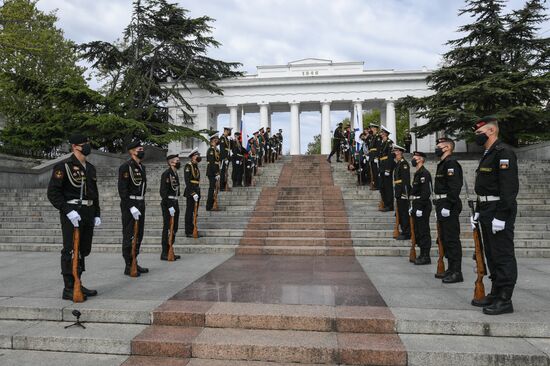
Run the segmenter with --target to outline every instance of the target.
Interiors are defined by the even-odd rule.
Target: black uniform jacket
[[[220,174],[220,153],[216,147],[210,147],[207,151],[207,168],[206,175],[209,177],[215,176]]]
[[[124,163],[119,167],[118,186],[118,192],[123,204],[129,205],[131,202],[130,196],[144,196],[147,188],[147,183],[145,167],[143,164],[138,164],[135,160],[131,159]]]
[[[497,196],[501,198],[496,203],[496,210],[493,217],[505,222],[511,215],[515,215],[517,210],[517,202],[516,200],[519,188],[518,171],[517,158],[513,150],[508,146],[499,140],[497,140],[486,153],[481,160],[476,171],[475,190],[476,194],[480,196]]]
[[[185,186],[184,197],[190,197],[196,194],[200,197],[200,185],[199,187],[200,179],[200,172],[198,166],[192,162],[188,162],[184,168],[184,179],[186,187]]]
[[[160,195],[163,200],[168,200],[168,197],[176,197],[180,196],[180,186],[179,177],[177,173],[171,168],[169,168],[163,172],[161,176],[160,187]]]
[[[423,165],[414,174],[412,186],[410,195],[413,197],[417,197],[412,201],[413,210],[419,210],[424,211],[431,207],[431,201],[430,201],[432,182],[432,178],[430,173]]]
[[[437,168],[434,186],[434,194],[447,194],[446,198],[440,199],[436,202],[436,207],[438,211],[438,216],[443,208],[450,210],[456,208],[461,211],[462,205],[460,198],[460,194],[463,183],[463,175],[462,168],[458,161],[451,155],[438,163]]]
[[[411,190],[410,181],[410,168],[408,162],[404,159],[402,159],[396,163],[393,174],[394,178],[394,190],[396,199],[403,198],[401,199],[406,199]]]
[[[47,191],[47,197],[54,207],[64,214],[70,213],[74,208],[66,202],[75,199],[79,199],[82,186],[83,200],[93,200],[93,205],[95,209],[95,217],[100,217],[100,210],[96,171],[95,167],[90,162],[86,162],[86,167],[83,166],[73,153],[70,158],[58,163],[54,166],[52,176],[49,183]],[[84,186],[81,185],[84,180]]]

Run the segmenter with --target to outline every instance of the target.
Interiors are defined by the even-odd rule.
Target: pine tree
[[[469,135],[472,124],[480,117],[491,114],[497,115],[501,123],[502,139],[516,146],[522,133],[532,131],[534,126],[544,125],[548,120],[548,113],[545,108],[550,88],[548,77],[548,63],[542,55],[548,54],[548,42],[537,38],[538,25],[545,20],[545,8],[542,1],[534,0],[528,1],[523,8],[508,15],[503,14],[505,1],[500,0],[468,0],[459,15],[469,15],[474,21],[457,29],[465,35],[446,44],[452,48],[443,55],[443,66],[433,72],[427,80],[434,94],[424,98],[407,97],[399,104],[418,111],[418,116],[428,118],[429,123],[415,129],[419,137],[442,131],[448,135],[455,135],[462,138]]]

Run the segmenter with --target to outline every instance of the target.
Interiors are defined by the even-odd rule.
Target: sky
[[[418,70],[425,66],[429,69],[436,68],[441,59],[441,54],[447,50],[445,43],[450,39],[459,37],[456,31],[459,26],[471,21],[466,16],[458,17],[458,11],[464,4],[464,0],[186,0],[172,0],[189,11],[189,16],[196,17],[206,15],[213,18],[213,37],[223,44],[220,48],[211,50],[210,56],[227,61],[243,63],[242,72],[255,73],[258,65],[286,64],[291,61],[307,58],[321,58],[336,61],[364,61],[366,69]],[[59,21],[58,26],[64,30],[65,36],[78,43],[100,40],[111,42],[121,37],[123,30],[130,21],[132,0],[38,0],[38,8],[47,11],[56,10]],[[321,113],[301,113],[301,151],[305,152],[314,135],[320,133]],[[288,150],[289,113],[276,113],[272,119],[272,129],[282,128],[286,133],[284,151]],[[259,125],[259,114],[247,114],[244,119],[247,131]],[[331,112],[332,126],[350,114],[342,112]],[[522,6],[525,0],[508,0],[508,7],[514,9]],[[229,115],[221,115],[218,120],[219,127],[228,124]],[[550,24],[546,23],[540,32],[550,32]]]

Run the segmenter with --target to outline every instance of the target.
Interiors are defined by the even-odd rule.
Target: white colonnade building
[[[237,78],[222,80],[218,84],[223,90],[223,95],[211,94],[195,86],[190,86],[190,91],[180,91],[188,103],[193,107],[193,111],[188,111],[194,121],[187,126],[196,130],[209,129],[217,129],[217,118],[223,114],[229,114],[230,125],[235,131],[239,131],[242,113],[259,113],[259,127],[271,127],[271,117],[273,113],[290,112],[290,128],[283,131],[283,135],[290,143],[290,155],[298,155],[305,152],[300,151],[300,113],[320,111],[321,153],[328,154],[331,149],[332,132],[339,121],[331,121],[331,111],[349,111],[351,121],[355,121],[355,113],[361,114],[367,110],[379,109],[381,113],[381,124],[391,131],[391,138],[395,140],[396,124],[395,104],[398,99],[407,96],[423,97],[431,93],[425,79],[431,74],[429,70],[406,71],[384,70],[364,70],[364,62],[333,62],[329,60],[313,59],[305,59],[283,65],[257,66],[257,74]],[[173,142],[168,149],[184,153],[197,146],[203,154],[207,148],[206,144],[195,139],[189,141]],[[413,136],[412,150],[431,152],[435,147],[435,136],[430,136],[420,139]],[[180,105],[171,104],[169,108],[171,117],[176,126],[185,124]],[[427,123],[424,119],[416,118],[415,113],[410,113],[410,127]]]

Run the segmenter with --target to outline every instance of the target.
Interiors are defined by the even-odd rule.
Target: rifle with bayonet
[[[407,186],[405,186],[405,189],[408,203],[409,207],[409,220],[410,226],[411,244],[411,248],[409,254],[409,261],[413,263],[415,262],[417,256],[416,251],[416,240],[415,233],[414,220],[412,211],[413,209],[413,205],[411,200],[409,194]]]
[[[437,236],[436,240],[438,247],[438,255],[437,270],[436,274],[438,275],[442,275],[445,271],[445,266],[443,258],[444,258],[444,249],[441,238],[441,231],[439,222],[437,219],[437,215],[436,217],[436,224]],[[434,190],[432,185],[430,181],[430,188],[432,197],[434,197]],[[434,205],[434,207],[436,203],[435,200],[433,200]]]

